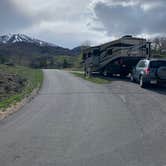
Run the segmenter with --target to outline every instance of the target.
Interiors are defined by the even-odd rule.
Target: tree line
[[[153,54],[157,56],[166,56],[166,37],[157,37],[155,38],[151,40],[150,40],[152,44],[152,54]]]

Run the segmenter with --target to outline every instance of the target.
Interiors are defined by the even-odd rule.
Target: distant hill
[[[59,54],[66,55],[72,55],[76,53],[80,53],[79,51],[75,52],[75,50],[72,50],[58,46],[54,44],[46,42],[41,40],[30,38],[29,36],[22,34],[15,34],[11,35],[6,35],[0,36],[0,43],[1,49],[5,49],[8,48],[10,52],[10,48],[11,46],[13,52],[15,49],[19,49],[22,48],[22,52],[26,53],[24,51],[24,49],[26,49],[25,51],[29,51],[28,49],[30,49],[30,51],[35,51],[39,51],[39,53],[46,53],[50,54],[50,53],[54,55],[61,55]]]
[[[23,34],[14,34],[12,35],[6,35],[0,36],[0,63],[3,63],[9,61],[17,64],[26,65],[31,65],[32,63],[34,64],[41,60],[45,59],[45,60],[49,59],[50,60],[51,58],[54,59],[54,56],[75,56],[80,55],[81,51],[81,47],[79,47],[72,49],[64,48],[51,43],[46,42],[41,40],[35,39]]]
[[[1,44],[5,44],[20,43],[30,43],[35,44],[39,46],[56,46],[55,44],[49,43],[44,41],[29,37],[29,36],[22,34],[8,34],[10,35],[6,35],[0,36],[0,42]]]
[[[90,46],[79,46],[77,47],[76,47],[71,50],[74,55],[79,55],[83,49],[87,48],[88,47]]]

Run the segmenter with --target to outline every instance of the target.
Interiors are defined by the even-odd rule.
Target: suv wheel
[[[140,76],[139,83],[140,87],[143,88],[145,87],[145,84],[143,80],[143,76]]]
[[[124,78],[128,76],[128,73],[122,72],[120,75],[121,78]]]

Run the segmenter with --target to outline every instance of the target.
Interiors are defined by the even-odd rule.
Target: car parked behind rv
[[[139,83],[140,87],[144,87],[150,84],[152,84],[156,85],[162,83],[166,83],[166,60],[162,59],[153,59],[149,60],[147,59],[143,59],[145,60],[140,60],[138,64],[134,68],[131,74],[131,81],[134,81]]]

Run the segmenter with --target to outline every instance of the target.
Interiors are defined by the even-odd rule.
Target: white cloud
[[[13,0],[13,2],[18,8],[20,10],[25,13],[38,19],[38,21],[45,19],[57,20],[58,19],[70,19],[75,18],[79,19],[82,15],[84,15],[85,10],[90,1],[91,0],[80,0],[82,1],[74,0],[51,0],[47,1],[43,0]]]
[[[58,22],[50,22],[44,21],[39,24],[33,26],[27,29],[25,29],[21,32],[24,33],[29,32],[29,35],[33,36],[34,33],[36,36],[46,40],[50,40],[56,42],[57,42],[61,45],[63,45],[67,46],[71,48],[74,46],[76,46],[82,44],[84,41],[89,40],[93,45],[106,42],[107,41],[111,39],[106,35],[106,32],[101,32],[91,29],[88,28],[84,22],[71,22],[73,23],[60,21]]]
[[[166,24],[165,18],[166,16],[166,1],[161,0],[157,1],[151,0],[134,0],[121,0],[113,1],[109,0],[106,0],[102,1],[96,1],[93,11],[95,14],[94,20],[98,22],[103,25],[103,26],[108,33],[108,35],[116,35],[117,37],[128,34],[141,35],[145,34],[148,36],[154,36],[159,34],[166,35],[166,28],[165,30]]]
[[[1,21],[0,30],[1,33],[8,33],[12,32],[19,33],[24,33],[52,42],[63,45],[67,47],[72,47],[80,44],[87,40],[91,40],[93,44],[101,43],[128,33],[130,34],[152,36],[156,34],[166,34],[166,28],[165,30],[166,23],[165,19],[166,15],[166,6],[166,1],[164,0],[94,0],[47,0],[0,0],[0,17]]]
[[[100,32],[96,30],[92,29],[88,25],[88,24],[90,20],[89,16],[90,14],[89,9],[89,5],[91,1],[92,0],[80,0],[82,1],[74,0],[63,0],[63,2],[60,0],[52,0],[48,1],[42,0],[28,0],[30,1],[24,0],[13,0],[13,2],[19,10],[29,17],[33,22],[33,24],[22,29],[23,34],[24,33],[28,33],[28,34],[43,38],[43,39],[53,41],[53,35],[55,38],[55,43],[56,41],[63,45],[64,44],[67,46],[71,47],[75,45],[83,43],[85,40],[89,40],[93,43],[98,43],[99,38],[101,42],[108,40],[108,37],[107,37],[105,32]],[[64,40],[64,42],[61,41]],[[48,36],[46,35],[49,34]]]

